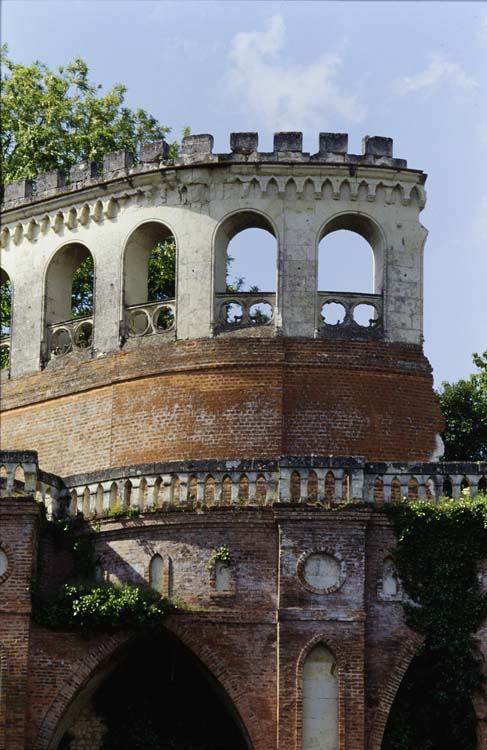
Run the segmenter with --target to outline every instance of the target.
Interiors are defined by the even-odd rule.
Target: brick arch
[[[392,705],[404,676],[413,659],[417,652],[419,645],[423,642],[424,638],[418,634],[411,631],[405,637],[405,642],[400,650],[393,667],[390,671],[389,676],[382,688],[379,694],[379,704],[371,723],[371,729],[367,746],[368,750],[381,750],[382,743],[386,725]]]
[[[129,639],[128,634],[120,634],[96,642],[90,650],[74,664],[70,676],[62,685],[53,699],[48,710],[45,715],[40,727],[35,744],[36,750],[49,750],[62,719],[68,709],[80,692],[88,683],[94,674],[106,666],[116,653]]]
[[[131,637],[125,633],[100,640],[81,658],[74,664],[70,677],[63,683],[53,700],[41,724],[35,744],[35,750],[50,750],[54,740],[59,740],[61,721],[80,693],[96,675],[108,665],[122,647],[127,644]],[[198,641],[198,635],[182,624],[175,622],[166,622],[166,629],[177,637],[202,663],[228,696],[233,707],[241,729],[249,745],[249,750],[253,748],[264,748],[266,738],[258,733],[258,729],[250,726],[252,713],[246,693],[242,692],[241,681],[230,673],[221,659],[209,648]]]
[[[345,684],[342,676],[346,661],[346,652],[341,646],[338,640],[324,633],[320,633],[309,639],[300,652],[296,663],[295,704],[295,747],[300,750],[302,746],[302,718],[303,714],[302,683],[302,677],[304,665],[307,657],[316,646],[322,645],[330,651],[335,658],[338,670],[338,716],[345,713],[347,709],[345,695]],[[339,750],[345,749],[345,738],[339,729]]]

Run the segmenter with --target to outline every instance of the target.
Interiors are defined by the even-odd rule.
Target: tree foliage
[[[170,130],[143,109],[132,110],[124,104],[127,88],[117,83],[106,95],[101,95],[101,85],[91,82],[87,62],[77,57],[66,66],[51,71],[45,64],[38,61],[25,65],[13,62],[8,56],[8,50],[4,44],[1,53],[3,95],[0,107],[3,180],[7,183],[22,178],[32,178],[43,172],[58,168],[67,171],[75,163],[86,160],[101,164],[104,155],[113,151],[125,148],[135,156],[140,145],[145,142],[164,138]],[[173,153],[177,152],[177,144],[172,144]]]
[[[468,380],[462,379],[455,383],[443,382],[441,391],[437,393],[446,424],[443,436],[445,447],[445,460],[487,460],[487,349],[482,355],[474,354],[473,360],[479,372],[472,374]]]

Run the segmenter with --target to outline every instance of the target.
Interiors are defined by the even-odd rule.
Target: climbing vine
[[[478,575],[480,562],[487,557],[487,495],[472,500],[465,498],[457,501],[445,500],[439,503],[401,503],[389,506],[386,510],[394,525],[398,543],[394,557],[399,575],[410,601],[404,603],[407,624],[425,637],[424,641],[404,679],[390,715],[382,750],[476,750],[475,718],[471,701],[476,692],[483,689],[482,658],[474,635],[487,616],[487,594],[482,591]]]

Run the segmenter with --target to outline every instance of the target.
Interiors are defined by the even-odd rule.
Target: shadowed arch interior
[[[80,701],[80,710],[70,713],[72,720],[59,743],[51,746],[53,750],[69,750],[76,745],[77,737],[86,730],[87,719],[96,728],[101,727],[100,738],[91,750],[208,750],[251,750],[250,742],[236,711],[225,692],[195,655],[171,634],[164,632],[138,639],[127,645],[118,656],[114,666],[103,681],[97,680],[96,689],[89,691],[89,700]],[[80,726],[80,716],[85,724]]]
[[[427,650],[416,655],[403,677],[389,714],[382,743],[381,750],[457,750],[477,747],[476,717],[471,701],[467,699],[462,706],[457,704],[453,709],[448,700],[448,692],[443,691],[449,676],[442,671],[431,652]],[[457,674],[454,678],[460,681],[468,679],[468,675]]]

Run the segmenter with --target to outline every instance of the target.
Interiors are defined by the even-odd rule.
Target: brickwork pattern
[[[222,339],[163,344],[157,343],[78,364],[69,364],[6,383],[3,390],[2,445],[7,449],[38,449],[41,464],[62,475],[159,460],[244,458],[255,455],[264,458],[289,453],[296,455],[363,455],[369,460],[428,460],[435,447],[435,436],[443,424],[433,391],[430,366],[418,346],[373,342],[346,342],[275,339]]]

